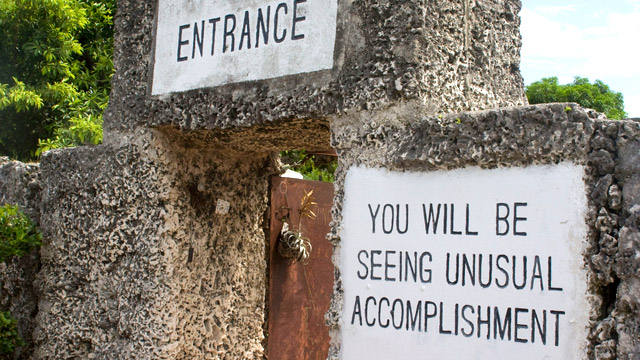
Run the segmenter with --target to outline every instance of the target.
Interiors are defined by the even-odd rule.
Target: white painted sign
[[[469,168],[445,172],[403,173],[360,167],[351,168],[346,176],[340,263],[344,292],[342,323],[341,359],[362,359],[519,359],[584,359],[590,306],[587,300],[587,279],[583,261],[587,232],[585,218],[587,209],[583,167],[568,163],[556,165],[493,169]]]
[[[278,1],[260,0],[159,0],[154,71],[152,95],[164,94],[245,81],[265,79],[332,68],[336,30],[337,0],[282,0]]]

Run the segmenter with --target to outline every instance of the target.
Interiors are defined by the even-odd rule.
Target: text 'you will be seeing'
[[[341,263],[345,291],[343,316],[344,336],[352,336],[352,343],[343,351],[350,351],[381,335],[404,349],[419,348],[427,344],[438,346],[464,344],[479,351],[490,351],[482,345],[491,344],[491,351],[517,351],[517,346],[534,347],[556,355],[579,347],[574,336],[584,330],[574,326],[588,308],[584,299],[586,280],[581,264],[581,245],[584,240],[584,194],[553,185],[551,193],[545,186],[522,187],[521,176],[531,181],[531,167],[491,176],[496,170],[467,169],[446,173],[385,173],[381,177],[380,170],[355,168],[355,173],[366,177],[366,185],[355,186],[359,180],[348,176],[345,193],[344,228]],[[581,182],[582,169],[567,164],[554,171],[537,171],[534,183],[553,182],[573,171],[574,180]]]

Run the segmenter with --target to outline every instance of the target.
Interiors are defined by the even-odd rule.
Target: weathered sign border
[[[581,360],[585,354],[590,305],[586,299],[587,273],[582,265],[588,228],[585,222],[587,199],[583,178],[585,168],[569,162],[555,164],[489,169],[469,167],[445,171],[415,172],[391,172],[379,168],[351,167],[346,175],[342,231],[342,268],[345,302],[342,320],[342,358],[348,359],[366,355],[373,360],[428,352],[444,358],[469,359],[477,358],[510,359],[517,352],[522,359],[556,358]]]
[[[332,71],[336,63],[338,44],[336,37],[337,27],[337,0],[319,1],[298,0],[278,1],[237,1],[233,3],[221,1],[196,1],[185,3],[169,0],[158,0],[155,18],[151,87],[151,95],[158,96],[206,88],[213,88],[230,84],[265,80],[320,71]],[[162,54],[172,54],[176,47],[174,36],[176,28],[178,33],[177,58],[157,58]],[[171,26],[178,15],[184,24],[177,27]],[[278,25],[284,18],[290,20],[288,26]]]

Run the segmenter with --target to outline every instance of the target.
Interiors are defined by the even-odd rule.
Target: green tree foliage
[[[610,119],[623,119],[627,117],[627,113],[624,110],[624,102],[622,94],[611,90],[608,85],[598,80],[591,84],[587,78],[576,77],[572,83],[564,85],[559,85],[557,77],[549,77],[535,82],[526,87],[526,94],[530,104],[548,103],[555,102],[574,102],[584,107],[594,109],[605,114]]]
[[[334,182],[334,176],[337,166],[337,161],[335,158],[328,156],[310,155],[305,150],[292,150],[290,151],[284,151],[280,153],[281,159],[285,166],[303,175],[304,179],[310,180],[330,182]]]
[[[24,345],[24,342],[19,335],[17,328],[17,322],[13,318],[9,312],[0,312],[0,354],[9,354],[13,352],[17,347]]]
[[[98,143],[102,141],[102,114],[107,104],[110,87],[110,78],[113,73],[113,28],[112,15],[115,10],[115,0],[100,1],[78,0],[0,0],[0,154],[23,160],[31,159],[42,151],[53,148]]]
[[[26,215],[21,212],[17,206],[6,204],[0,208],[0,263],[5,261],[15,256],[22,256],[27,254],[37,247],[41,245],[42,236],[33,223]]]

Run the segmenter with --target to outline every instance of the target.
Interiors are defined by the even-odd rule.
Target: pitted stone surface
[[[622,204],[618,211],[619,217],[619,225],[618,252],[614,257],[615,265],[614,269],[616,277],[620,279],[615,302],[615,308],[612,313],[616,321],[616,330],[618,337],[617,352],[618,358],[640,359],[640,196],[640,121],[626,121],[617,123],[618,132],[616,141],[617,149],[616,179],[622,190],[621,199]]]
[[[551,164],[566,160],[586,166],[585,182],[588,190],[590,210],[585,221],[592,230],[588,237],[589,244],[584,255],[585,264],[589,271],[590,333],[587,351],[589,359],[636,359],[640,353],[639,298],[640,262],[638,215],[640,210],[637,200],[638,179],[636,158],[639,150],[640,123],[632,121],[609,121],[593,111],[582,109],[574,104],[549,104],[437,116],[421,113],[419,108],[401,106],[386,110],[335,117],[332,123],[332,145],[339,153],[339,164],[336,176],[336,195],[332,212],[334,220],[332,232],[328,237],[335,243],[334,260],[336,267],[335,290],[327,320],[332,334],[331,359],[338,359],[340,348],[340,323],[343,291],[340,270],[340,232],[345,175],[350,166],[364,165],[398,171],[423,171],[446,170],[471,166],[486,168]]]
[[[40,266],[40,257],[37,250],[23,257],[15,258],[0,264],[0,311],[10,311],[13,317],[18,319],[18,332],[27,345],[16,351],[13,355],[12,359],[26,359],[33,350],[32,333],[35,326],[35,317],[38,310],[37,298],[35,294],[33,283]],[[26,164],[1,157],[0,162],[0,206],[7,204],[18,205],[22,211],[26,214],[37,224],[39,224],[41,188],[38,164]]]
[[[116,70],[110,104],[105,116],[105,129],[131,131],[137,125],[151,126],[170,125],[186,130],[233,128],[306,118],[319,119],[338,113],[381,108],[400,102],[412,102],[423,105],[431,113],[484,109],[493,107],[526,104],[522,79],[518,70],[520,58],[519,12],[521,5],[520,0],[456,1],[388,0],[363,1],[353,0],[339,1],[334,69],[259,81],[248,82],[161,96],[150,96],[154,29],[157,2],[152,0],[141,1],[119,0],[115,19],[116,33],[114,61]]]
[[[328,121],[321,120],[297,119],[280,123],[237,129],[215,130],[205,130],[183,131],[170,126],[158,127],[160,131],[173,137],[173,140],[185,147],[203,146],[237,152],[260,153],[264,154],[289,149],[325,150],[330,148],[330,125]]]
[[[472,165],[489,168],[508,165],[512,166],[541,163],[552,163],[569,156],[573,159],[584,158],[589,150],[589,140],[593,131],[593,121],[585,111],[574,105],[572,111],[565,111],[566,103],[553,105],[498,109],[468,113],[423,116],[416,108],[399,108],[390,113],[386,111],[363,113],[349,117],[335,117],[332,126],[332,146],[339,150],[340,160],[349,165],[366,164],[370,166],[383,166],[389,169],[400,169],[427,170],[450,169]]]
[[[0,184],[5,198],[29,202],[31,213],[41,219],[44,241],[41,272],[38,257],[32,267],[24,258],[19,268],[8,268],[2,275],[3,299],[24,310],[18,316],[25,325],[23,337],[34,345],[25,347],[18,358],[56,359],[61,357],[107,359],[117,358],[162,359],[261,359],[263,355],[266,279],[265,236],[262,230],[262,215],[267,206],[268,176],[278,172],[271,154],[277,149],[306,148],[329,148],[329,124],[325,121],[294,120],[268,126],[223,130],[180,131],[169,126],[151,130],[139,128],[131,134],[108,133],[108,145],[51,151],[44,155],[40,165],[27,165],[16,162],[2,162]],[[229,201],[229,214],[214,214],[217,200]],[[193,261],[188,262],[191,248]]]
[[[267,177],[272,161],[270,156],[244,155],[201,147],[181,148],[175,139],[160,132],[140,131],[133,138],[119,139],[122,144],[48,152],[42,159],[43,201],[42,229],[46,239],[42,251],[42,266],[37,283],[39,300],[34,359],[78,358],[113,359],[258,359],[262,357],[265,287],[264,235],[260,226],[262,213],[266,207]],[[216,198],[231,202],[230,214],[222,216],[214,214]]]
[[[40,212],[40,193],[41,187],[39,173],[39,165],[36,163],[27,164],[16,161],[11,161],[5,157],[0,157],[0,179],[3,179],[0,183],[0,205],[9,204],[16,204],[20,206],[22,211],[30,217],[34,222],[38,223]]]
[[[120,148],[105,147],[79,148],[49,152],[44,155],[41,164],[43,179],[43,204],[42,229],[45,239],[42,249],[42,269],[38,277],[39,302],[38,325],[35,334],[36,350],[33,357],[40,359],[51,359],[61,355],[71,358],[108,358],[110,354],[129,359],[134,353],[145,359],[162,355],[163,335],[169,330],[157,310],[169,299],[169,282],[158,261],[159,255],[151,256],[151,248],[158,247],[157,232],[164,220],[161,203],[163,195],[158,183],[159,175],[150,161],[138,161],[142,151],[133,144]]]

